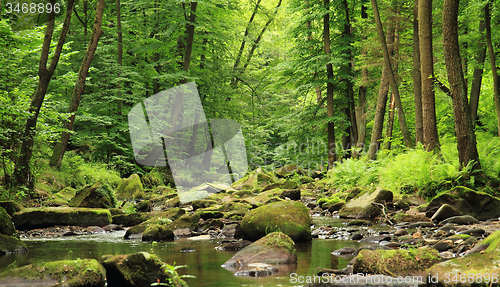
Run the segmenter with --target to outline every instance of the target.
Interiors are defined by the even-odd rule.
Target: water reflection
[[[24,254],[13,254],[0,257],[0,271],[5,270],[9,264],[15,263],[17,266],[59,260],[83,258],[91,258],[99,260],[103,255],[112,254],[127,254],[141,251],[154,252],[161,260],[170,264],[181,265],[187,265],[187,268],[178,269],[180,274],[196,275],[196,279],[186,278],[187,283],[192,287],[202,286],[206,287],[213,286],[223,287],[228,286],[294,286],[290,281],[290,273],[294,272],[301,276],[313,275],[318,267],[337,269],[345,267],[351,258],[339,257],[331,255],[332,251],[346,246],[357,248],[364,244],[350,241],[315,239],[308,243],[301,243],[296,245],[298,263],[295,270],[289,270],[286,274],[280,273],[276,276],[263,278],[247,278],[234,276],[233,273],[220,266],[237,252],[235,251],[219,251],[214,248],[219,245],[216,240],[204,241],[194,241],[187,239],[178,240],[171,242],[159,243],[154,245],[136,240],[123,240],[124,231],[110,233],[86,236],[46,239],[31,239],[25,241],[30,251]],[[196,250],[195,252],[187,253],[180,252],[184,247]]]

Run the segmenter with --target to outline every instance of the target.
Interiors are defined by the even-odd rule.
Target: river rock
[[[429,211],[446,204],[450,205],[454,209],[465,215],[469,215],[481,220],[485,220],[500,217],[500,199],[483,192],[479,192],[468,188],[460,186],[437,196],[429,203],[426,210]]]
[[[276,179],[271,175],[266,172],[260,168],[256,168],[253,172],[232,184],[232,187],[237,190],[252,190],[265,188],[268,185],[275,183]]]
[[[16,234],[16,230],[13,222],[11,217],[3,207],[0,207],[0,234],[6,235],[8,236],[12,236]]]
[[[94,225],[99,226],[105,226],[111,223],[112,218],[110,212],[105,209],[75,208],[67,207],[45,207],[43,208],[27,208],[15,213],[12,218],[15,225],[18,230],[28,230],[38,228],[43,228],[58,225],[83,226],[90,226]]]
[[[242,269],[253,263],[260,263],[276,265],[283,264],[294,264],[297,262],[297,258],[295,249],[295,245],[292,239],[282,232],[272,232],[266,236],[247,246],[234,255],[232,258],[225,262],[222,266],[226,268],[236,267]]]
[[[456,216],[448,218],[443,221],[444,224],[450,223],[463,225],[474,224],[479,222],[477,219],[469,215],[463,215],[461,216]]]
[[[144,189],[139,177],[137,174],[132,174],[129,178],[125,179],[122,179],[121,181],[115,190],[116,192],[116,198],[121,200],[137,198],[142,198],[144,195]]]
[[[473,248],[482,252],[474,253],[468,252],[468,255],[462,257],[456,258],[442,262],[431,267],[425,272],[432,278],[439,278],[438,282],[429,281],[427,286],[498,286],[500,271],[500,231],[496,231]],[[470,275],[473,279],[475,284],[471,284],[460,278],[469,278]]]
[[[248,265],[251,269],[245,270],[240,270],[234,273],[235,276],[260,277],[264,277],[272,275],[276,273],[278,273],[278,269],[269,264],[259,263],[253,263]]]
[[[150,287],[152,283],[164,283],[166,286],[188,286],[179,276],[176,276],[165,270],[163,266],[163,262],[159,260],[157,256],[144,252],[139,252],[139,253],[124,255],[106,255],[102,257],[102,264],[106,270],[108,287]],[[175,281],[173,285],[168,284],[169,281]]]
[[[294,164],[290,164],[279,168],[274,171],[277,177],[281,178],[285,178],[293,176],[296,172],[297,173],[300,175],[306,174],[305,172],[298,167],[299,166]]]
[[[375,204],[384,204],[391,203],[393,199],[393,195],[391,191],[385,190],[381,188],[376,188],[376,190],[372,192],[367,192],[356,198],[349,200],[345,206],[340,210],[339,215],[341,217],[368,218],[372,218],[376,216],[381,214],[381,207]]]
[[[113,208],[115,201],[113,197],[111,188],[105,184],[97,183],[93,185],[88,185],[77,191],[74,197],[70,200],[69,205],[71,207],[100,208]]]
[[[174,239],[174,235],[173,231],[169,228],[165,226],[157,224],[153,224],[155,225],[149,225],[144,231],[142,237],[142,241],[155,241],[159,242],[161,241],[172,240]]]
[[[357,250],[351,247],[343,247],[341,248],[336,250],[331,253],[332,255],[341,256],[349,255],[353,255]]]
[[[3,255],[13,253],[23,253],[28,251],[28,249],[25,243],[16,237],[14,236],[9,236],[2,234],[0,234],[0,256]],[[2,286],[1,283],[0,286]]]
[[[431,220],[436,221],[441,221],[450,217],[456,216],[460,216],[463,214],[462,213],[454,209],[454,208],[447,204],[443,204],[434,214],[431,218]]]
[[[441,261],[439,254],[436,249],[426,248],[417,248],[419,249],[407,250],[400,249],[396,250],[377,250],[373,251],[369,250],[361,250],[355,258],[353,266],[353,274],[359,273],[368,274],[380,274],[392,276],[401,276],[422,275],[423,271],[424,270]]]
[[[193,201],[192,201],[191,205],[192,205],[194,211],[198,209],[205,208],[212,206],[217,204],[217,201],[208,199],[197,199]]]
[[[146,213],[133,213],[129,214],[124,214],[114,215],[112,218],[112,222],[116,224],[121,225],[125,227],[128,227],[137,225],[151,218],[151,215],[150,215]]]
[[[282,199],[288,198],[292,200],[300,200],[301,196],[301,192],[300,189],[296,188],[294,189],[285,190],[280,194],[280,198],[284,198]]]
[[[296,242],[309,241],[312,239],[310,225],[311,225],[311,221],[307,207],[300,202],[288,200],[284,201],[271,203],[249,211],[242,220],[241,226],[244,238],[253,241],[263,237],[270,232],[275,231],[280,231],[288,235]]]
[[[38,264],[32,264],[22,267],[8,270],[0,274],[0,286],[8,287],[55,286],[88,287],[101,287],[105,286],[105,280],[106,274],[104,268],[94,259],[80,259],[76,260],[67,260],[50,262]]]

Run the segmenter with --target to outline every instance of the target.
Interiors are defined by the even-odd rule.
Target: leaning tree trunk
[[[380,148],[382,136],[384,119],[386,110],[387,103],[387,99],[389,88],[389,82],[387,68],[385,65],[383,65],[380,85],[378,94],[377,103],[373,127],[371,135],[370,144],[368,152],[368,157],[375,161],[377,152]],[[389,45],[391,50],[389,51],[392,55],[392,45],[394,41],[395,31],[394,25],[390,25],[386,38],[386,43]]]
[[[418,11],[418,0],[415,0],[413,10],[413,68],[412,68],[414,96],[415,114],[415,137],[416,143],[420,142],[423,143],[423,126],[422,103],[422,95],[421,68],[419,44]]]
[[[488,3],[485,8],[485,15],[486,33],[486,37],[489,54],[491,69],[492,70],[493,84],[494,91],[493,95],[496,109],[497,123],[497,128],[498,136],[500,137],[500,85],[497,71],[496,62],[496,56],[494,52],[493,47],[491,36],[491,31],[490,14],[489,7],[490,3]]]
[[[334,123],[331,121],[334,115],[333,100],[334,87],[333,82],[333,67],[331,63],[328,63],[327,66],[327,107],[327,111],[328,121],[327,125],[328,137],[328,169],[331,169],[337,159],[336,149],[335,134]],[[331,53],[330,48],[330,27],[329,22],[330,20],[329,13],[325,13],[323,21],[324,27],[323,33],[324,43],[324,51],[326,56],[330,57]],[[329,10],[330,6],[329,0],[324,0],[324,5],[327,10]]]
[[[49,67],[47,67],[50,51],[50,46],[54,29],[55,20],[55,16],[54,12],[49,14],[46,29],[38,70],[39,80],[35,94],[31,102],[29,110],[30,114],[26,122],[25,129],[21,137],[22,142],[21,151],[16,163],[14,174],[15,180],[17,185],[26,185],[31,191],[34,186],[34,181],[30,169],[30,163],[34,141],[38,116],[51,79],[57,66],[62,50],[70,23],[74,0],[68,0],[65,19],[61,30],[56,48],[51,60]],[[50,3],[55,4],[54,0]]]
[[[421,69],[422,95],[421,93],[422,101],[423,133],[423,142],[425,147],[429,152],[439,147],[439,142],[436,119],[435,102],[435,96],[432,83],[432,78],[434,74],[433,67],[432,33],[432,0],[419,0],[418,7],[418,21],[420,52]]]
[[[395,105],[398,110],[398,115],[400,126],[405,144],[408,148],[412,148],[414,146],[413,141],[411,138],[411,135],[406,124],[406,120],[396,80],[392,67],[390,60],[390,56],[388,50],[387,44],[385,38],[376,0],[371,0],[373,12],[374,12],[374,18],[377,26],[377,30],[383,54],[384,59],[384,63],[387,68],[387,70],[395,102]]]
[[[452,99],[454,112],[455,130],[457,141],[457,145],[460,167],[463,168],[472,161],[473,163],[472,170],[479,170],[481,167],[476,145],[476,140],[470,116],[467,94],[467,87],[465,83],[459,52],[458,29],[458,22],[459,0],[444,0],[443,9],[442,31],[443,35],[443,47],[445,61]]]
[[[98,44],[99,39],[102,35],[104,33],[102,29],[102,17],[103,17],[105,1],[103,0],[99,0],[96,13],[93,30],[89,42],[88,47],[79,70],[77,80],[75,84],[71,101],[68,109],[68,113],[71,114],[69,120],[64,123],[64,131],[62,132],[60,141],[57,143],[49,163],[50,166],[60,168],[62,160],[68,144],[70,136],[70,132],[73,128],[76,115],[84,89],[86,78]]]

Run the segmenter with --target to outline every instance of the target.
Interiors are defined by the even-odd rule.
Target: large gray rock
[[[27,208],[15,213],[12,218],[15,225],[18,230],[27,230],[31,229],[49,227],[57,225],[89,226],[105,226],[110,224],[112,218],[110,212],[106,209],[75,208],[67,207],[48,207],[44,208]]]
[[[459,186],[453,189],[433,198],[426,209],[429,217],[431,210],[436,210],[444,204],[447,204],[464,215],[470,215],[480,220],[485,220],[500,217],[500,199],[497,198],[482,192],[478,192],[468,188]]]
[[[188,286],[180,277],[165,270],[163,266],[163,262],[159,260],[157,256],[144,252],[139,252],[139,253],[124,255],[106,255],[102,257],[102,264],[106,270],[108,287],[150,287],[152,283],[162,282],[168,286]],[[167,285],[168,281],[176,281],[171,285]]]
[[[348,201],[346,205],[340,210],[339,215],[340,217],[359,218],[372,218],[381,214],[381,208],[378,204],[384,204],[391,203],[393,199],[393,195],[391,191],[387,190],[377,187],[375,191],[371,192],[367,192],[359,196]]]
[[[105,286],[105,278],[106,276],[104,268],[94,259],[80,259],[76,260],[67,260],[43,263],[41,264],[32,264],[22,267],[13,269],[0,273],[0,286],[6,287],[57,286],[86,287],[101,287]]]
[[[249,211],[242,220],[241,226],[245,240],[246,239],[254,241],[263,237],[270,232],[276,231],[280,231],[291,237],[296,242],[309,241],[312,239],[310,226],[311,222],[308,209],[305,205],[300,202],[288,200],[265,205]]]

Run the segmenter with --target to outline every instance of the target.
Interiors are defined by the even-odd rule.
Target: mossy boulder
[[[191,230],[195,230],[198,225],[199,220],[200,218],[200,214],[196,213],[188,213],[190,214],[185,214],[180,217],[172,222],[170,226],[174,229],[183,228],[188,228]]]
[[[11,216],[16,212],[20,211],[20,209],[18,205],[15,202],[11,201],[0,201],[0,207],[4,208],[7,213]]]
[[[455,216],[460,216],[463,214],[462,213],[454,209],[454,208],[447,204],[443,204],[434,214],[431,218],[431,220],[436,221],[442,221],[448,218]]]
[[[75,208],[69,207],[46,207],[44,208],[27,208],[15,213],[12,218],[15,225],[18,230],[25,230],[49,227],[57,225],[91,226],[104,226],[108,225],[113,221],[110,212],[106,209]]]
[[[296,242],[311,241],[311,228],[310,230],[311,221],[307,207],[303,204],[299,202],[288,200],[265,205],[252,210],[247,213],[243,219],[241,225],[244,237],[246,239],[254,241],[263,237],[267,234],[274,231],[280,231],[291,237]]]
[[[286,165],[275,170],[274,173],[280,178],[285,178],[290,177],[297,173],[301,175],[305,174],[305,172],[301,170],[298,166],[299,165],[292,164],[288,164],[290,165]]]
[[[121,225],[125,227],[133,226],[141,223],[151,218],[151,215],[146,213],[132,213],[130,214],[122,214],[114,215],[112,218],[112,222],[115,224]]]
[[[254,171],[248,175],[237,181],[231,186],[237,190],[252,190],[265,188],[268,185],[272,184],[276,182],[275,178],[260,168],[259,168]]]
[[[6,235],[8,236],[12,236],[16,234],[16,230],[13,222],[11,217],[3,207],[0,207],[0,234]]]
[[[500,217],[500,199],[483,192],[479,192],[465,187],[460,186],[443,193],[433,198],[426,209],[428,217],[432,216],[434,212],[444,204],[447,204],[457,211],[465,215],[470,215],[479,220],[485,220]]]
[[[372,250],[364,249],[359,252],[354,261],[353,269],[352,273],[375,274],[381,274],[395,277],[399,276],[424,275],[425,270],[435,264],[441,262],[441,259],[437,250],[425,247],[426,248],[422,248],[407,250],[402,249],[394,250]]]
[[[151,225],[149,225],[144,231],[142,237],[142,241],[160,241],[173,240],[174,238],[174,234],[172,230],[168,227],[163,225],[155,224]]]
[[[340,211],[339,214],[340,217],[368,218],[372,218],[381,214],[381,206],[378,204],[384,204],[391,203],[393,199],[393,195],[391,191],[387,190],[377,187],[375,191],[370,192],[366,192],[357,197],[350,200],[347,203]]]
[[[41,264],[32,264],[22,267],[8,270],[0,274],[0,286],[56,286],[87,287],[98,287],[105,286],[105,279],[106,275],[105,270],[96,259],[79,259],[77,260],[68,260],[49,262]]]
[[[14,236],[9,236],[2,234],[0,234],[0,255],[8,254],[13,253],[23,253],[28,251],[28,249],[25,243],[16,237]]]
[[[167,286],[173,286],[177,287],[182,286],[187,286],[187,284],[179,277],[175,271],[171,272],[167,271],[167,267],[157,256],[144,252],[139,252],[139,253],[124,255],[106,255],[102,257],[102,264],[106,270],[108,287],[150,287],[152,283],[163,283]],[[171,285],[168,284],[169,280],[173,282]]]
[[[105,184],[97,183],[93,185],[88,185],[77,191],[74,197],[69,201],[69,206],[74,207],[97,208],[114,208],[116,202],[113,196],[112,188]]]
[[[193,210],[196,210],[202,208],[206,208],[217,204],[217,201],[208,199],[196,199],[198,200],[194,200],[191,204],[193,208]]]
[[[281,232],[272,232],[266,236],[247,246],[234,255],[234,256],[223,264],[223,267],[244,267],[254,263],[277,264],[292,264],[297,262],[297,259],[294,241],[287,235]]]
[[[121,181],[115,190],[116,194],[116,198],[122,200],[126,199],[141,198],[144,196],[144,189],[139,176],[136,174],[132,174],[129,178],[125,179],[122,179]]]

